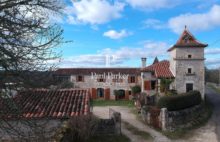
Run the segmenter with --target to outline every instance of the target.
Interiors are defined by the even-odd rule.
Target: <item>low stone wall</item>
[[[158,125],[162,127],[160,128],[164,131],[173,131],[180,128],[188,128],[196,124],[198,120],[194,119],[196,118],[203,113],[203,105],[201,104],[189,108],[177,111],[169,111],[165,108],[160,109],[160,113],[156,119],[157,119],[156,121],[158,121]],[[150,120],[156,118],[151,116],[156,114],[151,114],[149,109],[143,108],[141,110],[141,114],[142,118],[147,124],[152,125],[152,122],[155,121],[156,120]]]
[[[203,109],[203,105],[196,105],[196,106],[182,110],[176,111],[167,111],[167,114],[164,115],[167,115],[165,120],[166,122],[165,121],[166,127],[166,129],[171,131],[179,128],[187,128],[193,126],[196,120],[195,121],[196,116],[200,115],[202,113]]]
[[[121,114],[119,112],[115,112],[111,114],[110,119],[100,119],[99,123],[97,124],[97,128],[95,134],[96,135],[117,135],[121,134]]]
[[[97,135],[108,135],[115,134],[115,128],[116,130],[115,125],[115,123],[113,119],[101,119],[97,125],[98,125],[95,133]]]

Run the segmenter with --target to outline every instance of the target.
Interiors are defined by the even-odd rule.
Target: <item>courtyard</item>
[[[132,126],[141,131],[143,131],[149,134],[150,134],[153,139],[153,140],[149,138],[149,142],[153,141],[158,142],[208,142],[206,141],[214,142],[218,142],[220,134],[219,133],[220,128],[219,121],[218,121],[220,116],[218,111],[220,102],[220,95],[210,88],[207,87],[206,92],[207,93],[207,97],[211,102],[214,105],[213,114],[209,121],[204,125],[201,126],[201,127],[190,130],[181,136],[181,138],[176,139],[166,137],[166,136],[161,133],[161,132],[154,129],[143,123],[137,116],[137,111],[136,113],[133,107],[124,105],[125,106],[113,106],[110,104],[112,106],[95,106],[93,109],[93,113],[100,118],[108,118],[109,116],[109,108],[113,109],[121,113],[122,121],[122,133],[129,138],[133,142],[140,142],[145,141],[147,140],[139,136],[132,133],[126,126],[126,124]]]

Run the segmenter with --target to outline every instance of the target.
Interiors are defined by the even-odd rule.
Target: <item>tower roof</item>
[[[183,32],[178,40],[174,46],[167,50],[170,51],[171,51],[176,48],[186,47],[191,48],[195,47],[199,47],[203,48],[208,46],[208,44],[201,43],[200,41],[199,41],[188,31],[186,25],[185,28]]]

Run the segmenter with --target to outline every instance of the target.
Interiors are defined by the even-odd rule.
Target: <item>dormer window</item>
[[[192,55],[190,53],[188,56],[188,59],[191,59],[192,57]]]
[[[188,34],[184,36],[183,39],[185,43],[189,43],[190,37]]]

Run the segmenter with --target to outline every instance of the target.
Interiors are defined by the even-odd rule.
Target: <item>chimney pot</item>
[[[146,64],[147,58],[143,57],[141,58],[142,64],[142,68],[146,67]]]

